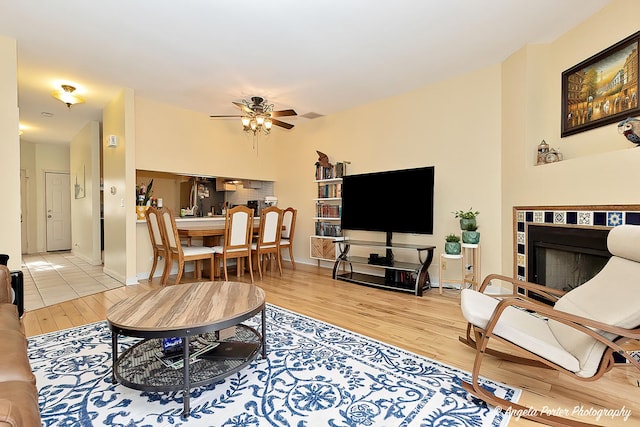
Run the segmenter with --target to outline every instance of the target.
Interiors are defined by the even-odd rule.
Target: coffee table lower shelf
[[[128,387],[142,391],[161,392],[185,390],[183,367],[174,368],[167,366],[158,358],[158,354],[162,352],[162,338],[152,338],[140,341],[129,348],[119,356],[115,364],[113,373],[116,381]],[[255,348],[246,357],[220,358],[211,358],[204,356],[197,357],[189,363],[189,377],[188,384],[189,388],[207,385],[232,374],[240,370],[252,362],[260,353],[262,343],[260,333],[248,326],[241,324],[235,326],[236,334],[221,341],[216,340],[216,333],[208,333],[190,337],[190,342],[196,341],[200,343],[229,342],[243,344],[248,343],[255,344]]]

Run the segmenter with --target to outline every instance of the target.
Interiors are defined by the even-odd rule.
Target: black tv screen
[[[359,230],[427,234],[433,234],[433,228],[434,166],[418,168],[343,176],[342,193],[342,218],[341,227],[345,230]]]

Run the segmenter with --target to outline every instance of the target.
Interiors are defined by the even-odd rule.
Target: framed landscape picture
[[[640,109],[638,105],[638,52],[640,37],[640,31],[585,60],[562,73],[562,116],[561,137],[567,136],[619,121],[629,117],[640,115]]]

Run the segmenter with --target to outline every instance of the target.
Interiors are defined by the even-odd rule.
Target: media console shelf
[[[381,242],[345,239],[337,239],[333,242],[339,245],[340,253],[334,264],[333,271],[333,279],[346,281],[354,283],[413,293],[417,296],[422,296],[424,288],[430,288],[430,281],[428,269],[433,259],[433,253],[435,246],[426,245],[394,244],[389,245]],[[370,261],[368,257],[351,256],[349,252],[352,246],[382,248],[386,250],[387,256],[382,258],[378,261],[374,260]],[[387,263],[388,258],[393,258],[392,250],[415,250],[418,254],[418,263],[414,263],[392,260]],[[367,265],[367,266],[384,270],[384,276],[354,272],[353,264]],[[339,274],[340,267],[342,263],[350,265],[348,270]],[[428,253],[423,261],[424,252]]]

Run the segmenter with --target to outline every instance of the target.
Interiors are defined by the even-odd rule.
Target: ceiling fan
[[[210,118],[241,118],[243,126],[245,131],[255,133],[261,132],[268,134],[273,124],[286,129],[291,129],[295,126],[274,118],[277,117],[295,116],[298,114],[292,109],[273,111],[274,105],[269,103],[264,98],[257,96],[253,96],[250,101],[244,99],[240,102],[233,102],[233,104],[242,110],[240,115],[211,115]]]

